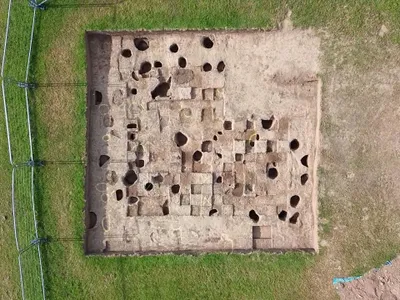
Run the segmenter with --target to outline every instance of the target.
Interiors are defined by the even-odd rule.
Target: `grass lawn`
[[[341,175],[344,168],[351,168],[356,175],[367,173],[376,154],[357,155],[358,149],[351,148],[347,157],[339,157],[343,142],[339,138],[350,133],[360,137],[367,134],[356,124],[363,124],[364,116],[352,119],[349,113],[362,110],[366,99],[374,97],[360,74],[370,74],[385,69],[385,63],[396,61],[397,45],[400,41],[400,3],[396,1],[352,1],[306,0],[302,1],[220,0],[167,0],[127,1],[115,6],[79,6],[87,0],[49,0],[48,11],[38,12],[30,80],[43,85],[29,94],[34,136],[34,154],[37,159],[55,162],[35,170],[35,195],[41,236],[52,237],[52,242],[42,246],[45,271],[46,293],[49,299],[176,299],[180,298],[223,299],[329,299],[335,297],[331,285],[332,277],[361,273],[383,262],[399,251],[400,237],[395,235],[395,217],[400,209],[392,204],[395,193],[382,195],[383,184],[379,182],[366,186],[368,179],[345,185]],[[324,83],[322,129],[323,142],[320,174],[320,238],[328,244],[315,256],[299,253],[279,255],[262,254],[242,255],[220,254],[192,256],[126,257],[104,258],[83,256],[83,186],[84,166],[78,162],[83,160],[85,149],[85,111],[86,91],[84,30],[101,30],[185,28],[259,28],[274,29],[284,17],[288,8],[292,10],[292,17],[295,27],[315,27],[322,40],[322,78]],[[3,196],[0,201],[0,259],[3,263],[0,272],[0,299],[14,299],[20,297],[18,265],[12,226],[10,195],[11,168],[8,161],[4,122],[1,122],[0,149],[2,154],[0,184]],[[24,81],[32,13],[25,0],[15,0],[12,9],[11,26],[6,68],[7,77]],[[26,162],[29,158],[29,150],[24,90],[8,83],[6,90],[14,157],[15,162]],[[24,207],[30,207],[30,171],[27,167],[17,170],[16,187],[21,242],[27,246],[32,237],[32,215]],[[34,261],[26,256],[27,269],[32,270],[27,285],[29,299],[39,299],[40,291],[35,275],[37,271]],[[343,133],[336,113],[340,107],[346,107],[343,118],[354,131]],[[0,2],[0,22],[4,29],[8,2]],[[337,73],[349,78],[349,85],[336,89]],[[366,206],[371,212],[368,224],[359,225]],[[383,39],[376,36],[383,23],[390,30]],[[4,40],[4,30],[0,31],[0,38]],[[366,187],[369,197],[361,193]],[[348,100],[345,105],[338,98]],[[365,117],[365,126],[370,118]]]

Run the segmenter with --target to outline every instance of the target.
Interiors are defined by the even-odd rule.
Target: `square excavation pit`
[[[263,31],[249,30],[242,31],[87,32],[88,88],[87,117],[86,228],[85,250],[87,254],[104,253],[144,254],[148,253],[274,250],[302,249],[317,251],[317,183],[316,172],[318,159],[320,83],[318,76],[319,40],[312,31]]]

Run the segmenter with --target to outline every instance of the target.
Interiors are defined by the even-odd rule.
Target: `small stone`
[[[381,37],[382,37],[388,33],[389,31],[387,27],[383,24],[382,25],[379,31],[378,35]]]
[[[321,240],[320,242],[320,246],[323,247],[327,247],[328,246],[328,242],[325,240]]]
[[[288,31],[293,29],[293,24],[291,18],[292,11],[290,10],[288,10],[284,20],[283,21],[281,25],[281,29],[284,31]]]
[[[366,215],[362,217],[362,221],[366,221],[370,218],[368,217],[370,216]]]
[[[329,223],[329,220],[325,218],[322,218],[319,220],[320,224],[324,224],[325,225]]]

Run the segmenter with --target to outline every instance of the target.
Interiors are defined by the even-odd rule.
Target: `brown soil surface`
[[[284,249],[317,250],[316,201],[321,83],[317,75],[319,68],[319,40],[313,31],[292,30],[272,31],[245,30],[241,31],[194,31],[95,33],[88,36],[89,81],[88,102],[88,162],[86,187],[88,206],[88,252],[115,252],[136,253],[180,251],[240,251]]]
[[[379,269],[374,269],[372,270],[361,278],[344,284],[338,284],[337,289],[341,299],[346,300],[360,299],[365,300],[395,300],[400,299],[400,258],[393,260],[391,264],[385,265]]]

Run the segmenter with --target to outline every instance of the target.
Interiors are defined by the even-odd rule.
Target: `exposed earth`
[[[341,299],[346,300],[360,299],[365,300],[396,300],[400,299],[400,259],[398,258],[390,263],[381,267],[381,268],[372,270],[359,279],[354,280],[348,283],[338,284],[337,290]]]
[[[132,253],[198,251],[233,251],[306,249],[317,250],[317,170],[319,135],[321,83],[317,75],[319,68],[319,39],[312,30],[247,31],[196,31],[97,33],[88,33],[88,72],[90,85],[88,95],[88,160],[86,184],[87,210],[87,252],[128,252]]]

